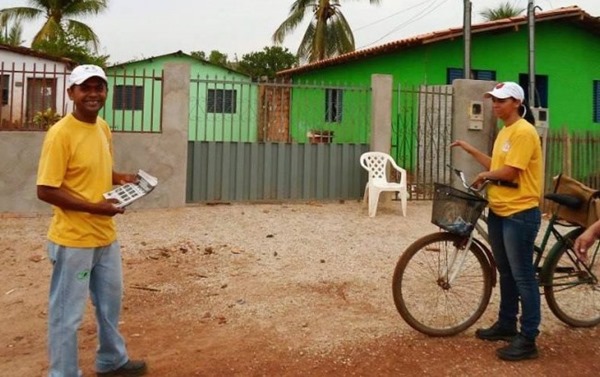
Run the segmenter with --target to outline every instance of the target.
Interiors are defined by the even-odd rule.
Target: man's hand
[[[113,172],[113,184],[123,185],[129,183],[138,183],[139,181],[137,174],[129,174]]]
[[[101,215],[108,216],[114,216],[117,214],[121,214],[125,212],[125,208],[116,207],[115,203],[118,203],[118,201],[114,199],[110,199],[96,203],[94,213]]]

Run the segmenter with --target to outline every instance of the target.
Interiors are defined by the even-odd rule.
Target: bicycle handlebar
[[[513,188],[518,188],[518,184],[514,182],[502,180],[492,180],[488,179],[484,180],[483,184],[477,188],[467,183],[465,175],[463,171],[454,167],[449,164],[446,165],[460,178],[463,185],[467,190],[478,193],[480,192],[490,183],[495,185]]]

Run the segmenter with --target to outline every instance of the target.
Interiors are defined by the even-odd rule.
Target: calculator
[[[119,186],[104,194],[106,200],[112,199],[117,201],[116,206],[122,208],[127,206],[151,192],[158,184],[158,179],[151,175],[140,169],[137,174],[138,182],[136,183],[129,183]]]

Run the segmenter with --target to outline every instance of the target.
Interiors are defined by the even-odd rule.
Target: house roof
[[[200,62],[204,64],[209,65],[220,68],[239,75],[248,76],[244,73],[237,71],[227,67],[222,66],[192,55],[185,53],[180,50],[174,52],[138,60],[133,60],[117,64],[107,67],[108,69],[113,68],[123,68],[129,64],[145,62],[150,62],[157,59],[167,58],[175,56],[176,57],[186,57]]]
[[[437,31],[391,42],[370,48],[355,51],[301,66],[277,72],[277,76],[287,76],[306,72],[371,57],[400,51],[409,48],[462,37],[464,29],[460,27]],[[600,36],[600,18],[592,16],[577,6],[568,6],[544,12],[536,13],[535,19],[536,23],[553,20],[562,20],[574,23]],[[475,34],[504,29],[517,29],[523,25],[527,25],[527,15],[471,25],[471,33]]]
[[[17,54],[30,56],[62,63],[66,64],[70,68],[72,68],[78,64],[74,61],[68,58],[58,57],[54,56],[25,47],[21,46],[13,46],[4,44],[0,44],[0,52],[1,50],[12,52]]]

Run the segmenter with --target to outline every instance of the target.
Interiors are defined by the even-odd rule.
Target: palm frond
[[[83,16],[96,15],[105,10],[108,9],[108,0],[81,0],[77,1],[67,1],[68,4],[62,9],[63,16],[68,17],[79,17]]]
[[[98,36],[94,32],[89,26],[83,23],[76,20],[69,19],[65,22],[67,22],[68,30],[80,38],[84,41],[90,43],[93,47],[94,51],[97,51],[99,40]]]
[[[23,20],[25,21],[34,20],[44,15],[43,11],[39,9],[27,7],[14,7],[10,8],[5,8],[0,10],[0,17],[3,22],[14,21],[19,21]]]
[[[500,4],[497,8],[488,8],[484,10],[479,13],[486,21],[493,21],[518,16],[526,10],[526,8],[519,8],[515,6],[508,2]]]
[[[306,11],[299,11],[289,15],[287,19],[277,28],[272,37],[273,43],[282,43],[287,35],[294,31],[297,27],[304,19]]]

